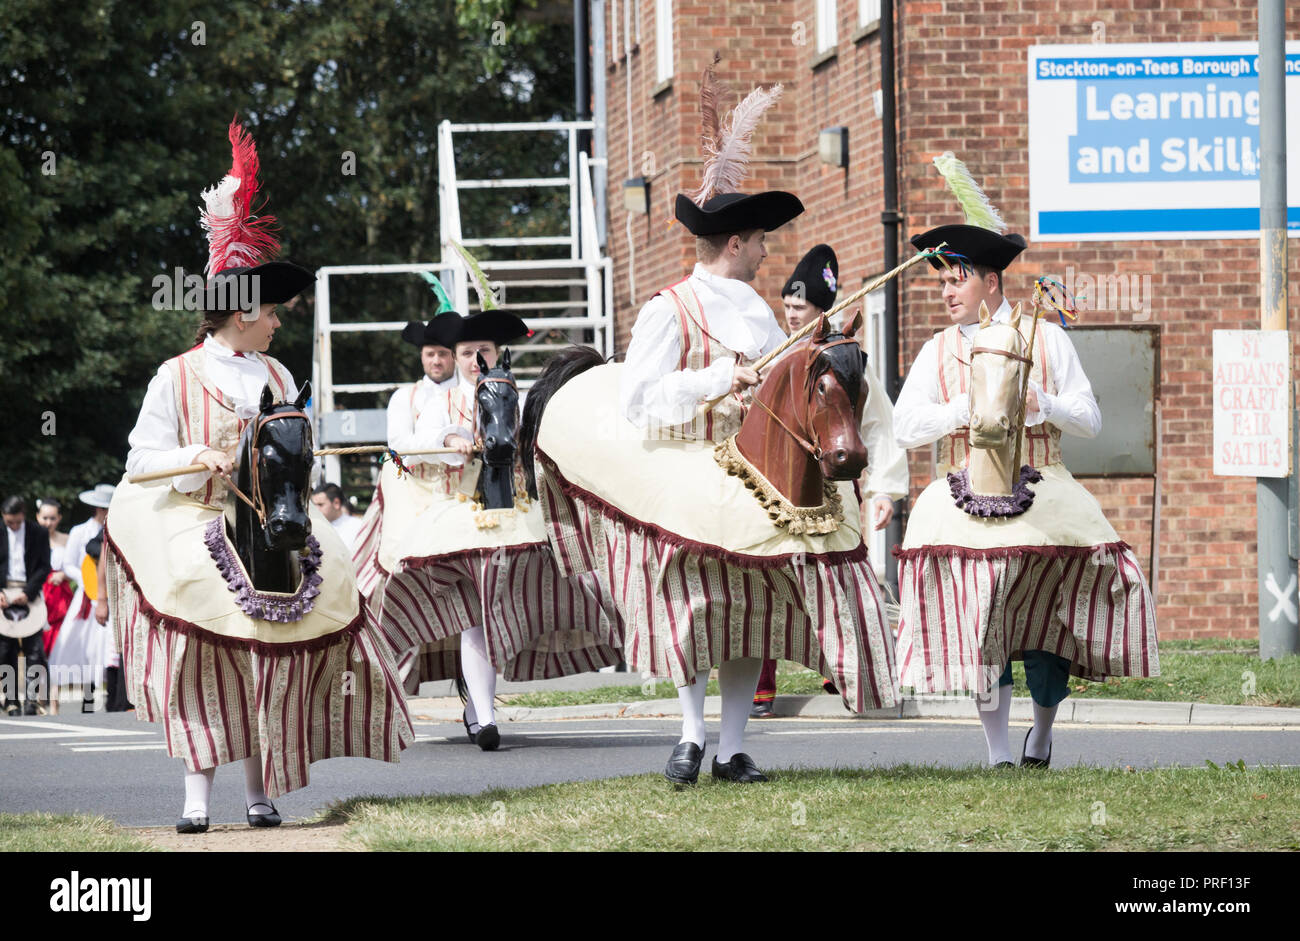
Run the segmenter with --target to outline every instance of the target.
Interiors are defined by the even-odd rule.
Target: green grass
[[[1137,771],[1079,768],[1043,772],[901,766],[893,769],[771,772],[769,783],[749,786],[714,783],[704,774],[698,787],[676,791],[657,774],[488,792],[479,795],[353,799],[331,807],[326,819],[348,824],[342,845],[373,851],[536,851],[569,850],[670,851],[722,849],[742,851],[905,850],[1300,850],[1300,819],[1293,811],[1300,799],[1300,771],[1288,769],[1188,768]]]
[[[1071,680],[1071,695],[1076,697],[1267,706],[1300,706],[1300,656],[1265,662],[1258,660],[1258,643],[1247,640],[1214,639],[1164,642],[1160,644],[1161,676],[1153,678],[1113,678],[1097,683],[1075,678]],[[586,690],[533,692],[501,697],[508,705],[533,708],[677,698],[676,688],[668,680],[640,686],[606,686]],[[777,692],[781,695],[813,695],[822,693],[821,677],[790,663],[782,663],[783,671],[777,674]],[[1022,663],[1013,664],[1014,692],[1015,696],[1029,696]],[[716,679],[710,681],[708,695],[718,695]]]
[[[15,852],[128,852],[155,851],[155,847],[121,829],[105,818],[87,815],[60,815],[45,813],[16,814],[0,812],[0,853]]]

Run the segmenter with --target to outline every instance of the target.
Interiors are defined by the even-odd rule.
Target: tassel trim
[[[948,473],[947,478],[955,505],[969,515],[984,518],[1005,518],[1019,515],[1029,509],[1034,501],[1034,493],[1027,484],[1039,482],[1043,477],[1036,469],[1028,465],[1023,465],[1020,470],[1019,478],[1010,495],[977,494],[971,491],[968,468]]]
[[[1098,553],[1119,553],[1131,551],[1131,545],[1121,540],[1092,546],[1039,546],[1025,545],[980,549],[951,545],[931,545],[907,549],[897,546],[892,550],[894,557],[901,561],[931,559],[949,559],[954,557],[966,560],[983,560],[1030,556],[1058,559],[1071,559]]]
[[[298,587],[294,593],[260,593],[251,583],[238,557],[226,537],[224,516],[217,516],[205,528],[204,541],[230,591],[234,593],[237,606],[249,617],[279,623],[297,623],[312,610],[319,592],[322,579],[319,570],[322,554],[318,540],[312,535],[307,535],[307,551],[299,556],[300,580]]]
[[[845,517],[839,490],[830,482],[823,480],[824,503],[817,507],[797,507],[774,487],[739,451],[735,444],[735,434],[714,445],[714,459],[726,473],[739,479],[764,509],[776,527],[785,529],[792,534],[825,534],[835,532]]]
[[[540,448],[535,448],[536,456],[567,497],[590,506],[602,515],[629,530],[663,543],[740,567],[758,570],[782,567],[790,564],[796,558],[832,565],[866,562],[868,558],[868,546],[863,542],[853,549],[818,553],[796,552],[770,556],[753,555],[733,552],[714,545],[691,540],[652,524],[635,518],[592,493],[564,478],[554,463]]]

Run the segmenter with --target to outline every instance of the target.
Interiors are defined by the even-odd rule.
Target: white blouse
[[[924,344],[911,369],[894,408],[894,435],[902,448],[914,448],[936,441],[969,423],[969,396],[959,396],[943,404],[941,397],[936,339],[932,338]],[[1031,382],[1039,401],[1039,410],[1026,413],[1025,425],[1031,427],[1047,421],[1069,434],[1087,438],[1095,437],[1101,429],[1100,410],[1076,352],[1065,331],[1045,321],[1038,326],[1058,392],[1052,396]],[[964,355],[968,357],[972,338],[979,328],[978,324],[960,325]],[[1006,298],[992,317],[997,322],[1008,323],[1012,310]]]
[[[436,455],[420,456],[417,452],[422,449],[443,447],[442,442],[416,432],[416,414],[422,416],[432,409],[439,408],[445,411],[446,394],[458,381],[458,372],[442,382],[435,382],[426,375],[415,385],[414,396],[409,385],[401,387],[391,397],[387,410],[387,445],[403,456],[403,462],[409,465],[431,462],[437,459]]]
[[[179,436],[179,420],[170,368],[164,363],[151,381],[145,396],[137,422],[128,439],[131,446],[126,465],[127,473],[133,475],[193,464],[197,456],[208,448],[200,443],[181,447]],[[260,354],[254,352],[238,355],[213,335],[207,335],[203,344],[206,371],[209,378],[234,406],[238,418],[246,420],[258,415],[261,394],[269,379],[269,368]],[[183,493],[198,490],[212,475],[206,470],[200,473],[170,478],[172,486]],[[298,396],[296,386],[291,378],[285,394],[290,402]]]
[[[632,423],[643,428],[656,424],[682,424],[692,419],[699,403],[725,394],[731,387],[735,359],[725,356],[702,370],[678,370],[681,355],[679,322],[673,300],[658,294],[644,305],[634,323],[622,373],[620,408]],[[716,276],[697,263],[689,280],[708,319],[708,331],[725,346],[742,354],[750,363],[778,346],[786,338],[768,304],[745,282]]]

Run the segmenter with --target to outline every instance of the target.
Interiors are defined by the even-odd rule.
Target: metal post
[[[1283,0],[1260,0],[1259,11],[1261,328],[1267,330],[1287,330],[1287,209],[1285,67],[1285,5]],[[1300,634],[1296,603],[1297,567],[1289,552],[1287,499],[1289,486],[1288,478],[1257,478],[1258,582],[1260,655],[1263,660],[1300,653]],[[1297,473],[1293,463],[1289,473]]]

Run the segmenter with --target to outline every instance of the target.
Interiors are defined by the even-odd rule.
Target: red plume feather
[[[276,221],[274,216],[258,216],[253,214],[253,202],[258,190],[259,161],[254,141],[239,125],[237,115],[229,127],[229,138],[232,148],[232,167],[222,181],[201,193],[206,207],[201,212],[201,223],[209,243],[209,257],[205,272],[210,276],[233,267],[254,267],[275,255],[281,245],[274,234]]]

